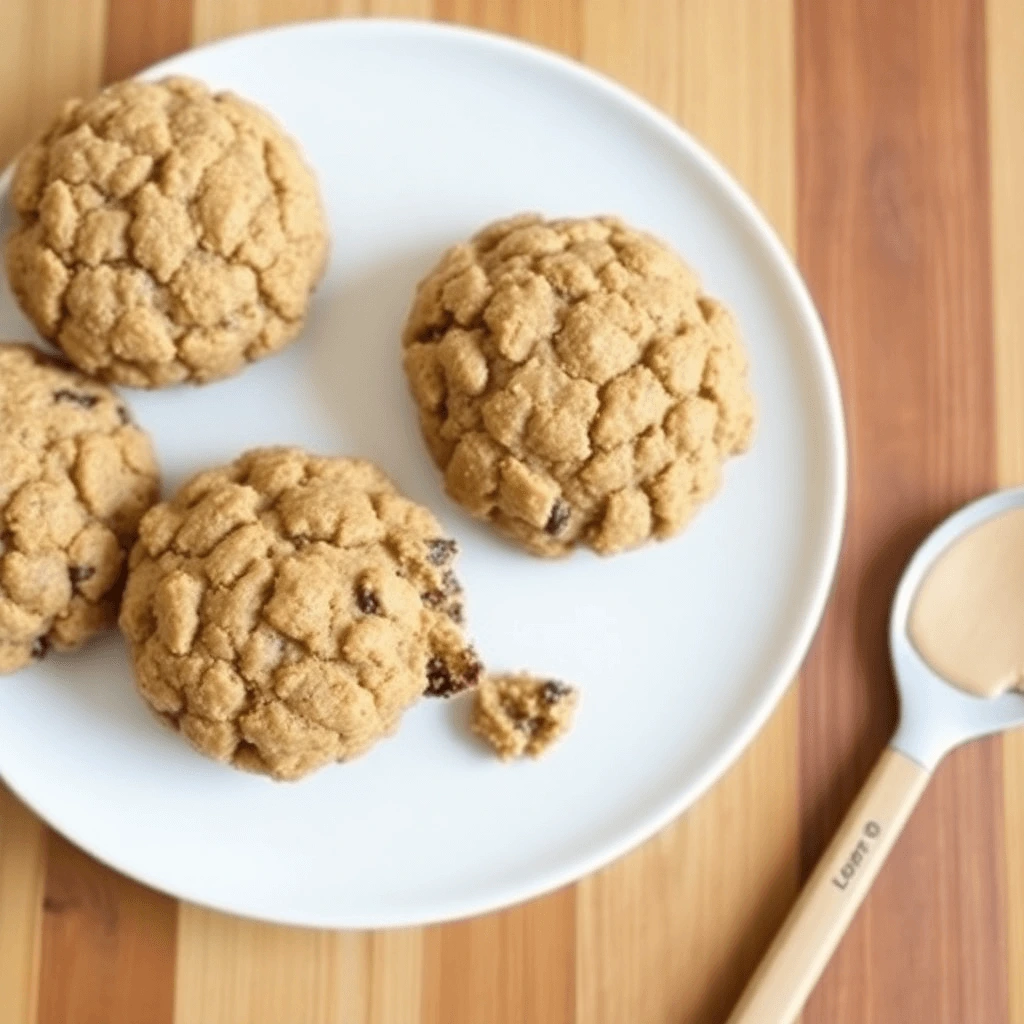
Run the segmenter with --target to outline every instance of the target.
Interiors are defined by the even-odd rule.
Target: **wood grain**
[[[1008,486],[1024,484],[1024,290],[1024,191],[1021,187],[1020,169],[1024,164],[1024,134],[1021,130],[1021,112],[1024,108],[1024,7],[1016,0],[989,0],[987,7],[987,55],[989,130],[991,165],[991,210],[993,265],[993,307],[999,485]],[[1007,874],[1009,1020],[1014,1024],[1024,1024],[1024,880],[1024,762],[1024,733],[1017,731],[1006,736],[1003,742],[1004,810]]]
[[[373,933],[346,933],[282,928],[248,922],[185,905],[181,909],[181,936],[176,989],[174,1024],[279,1024],[283,1021],[317,1024],[409,1024],[419,1020],[421,947],[420,932],[413,930]]]
[[[0,165],[6,165],[18,149],[53,116],[62,101],[68,97],[94,92],[100,82],[104,49],[105,0],[77,0],[72,5],[59,0],[4,0],[0,5],[0,132]]]
[[[105,18],[103,0],[85,0],[70,6],[59,0],[17,0],[0,4],[0,164],[6,164],[69,96],[95,91],[101,78]],[[46,829],[0,784],[0,1023],[5,1024],[31,1024],[35,1021],[38,994],[46,840]]]
[[[433,11],[433,0],[194,0],[193,41],[197,44],[230,35],[284,23],[341,16],[379,16],[421,18],[430,18]]]
[[[573,889],[569,889],[502,913],[427,930],[425,946],[422,1024],[521,1024],[570,1024],[578,1018],[575,1007],[575,902]]]
[[[844,387],[852,450],[851,494],[844,560],[830,610],[807,668],[801,710],[801,770],[805,871],[812,865],[895,722],[896,705],[887,658],[885,622],[898,575],[926,530],[954,507],[990,488],[995,481],[983,7],[968,0],[947,0],[943,4],[799,0],[797,7],[799,250],[802,265],[828,324]],[[942,767],[805,1013],[807,1024],[871,1021],[1004,1021],[1007,1011],[1000,743],[993,741],[966,747]]]
[[[0,1024],[28,1024],[35,1021],[38,987],[41,914],[45,869],[45,827],[0,783]]]
[[[148,1024],[170,1024],[173,1011],[173,978],[175,951],[175,903],[116,874],[51,832],[49,839],[45,889],[38,1024],[104,1024],[109,1021],[144,1021]]]
[[[624,1024],[630,1022],[714,1024],[723,1020],[795,895],[798,834],[796,791],[796,702],[792,691],[747,754],[697,807],[639,851],[578,886],[578,1020],[593,1024]],[[584,60],[626,83],[681,121],[723,159],[758,201],[788,245],[795,242],[793,25],[789,0],[749,4],[743,0],[647,3],[640,18],[626,0],[597,0],[586,5]]]
[[[104,82],[113,82],[130,76],[156,62],[188,48],[192,29],[192,0],[108,0]]]

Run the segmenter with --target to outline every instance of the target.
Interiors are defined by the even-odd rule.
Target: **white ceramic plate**
[[[460,542],[472,633],[490,666],[532,669],[580,683],[584,694],[576,731],[541,762],[503,765],[466,735],[467,702],[424,702],[408,714],[398,736],[351,765],[331,767],[298,785],[277,785],[206,761],[155,721],[136,698],[121,640],[112,635],[74,656],[54,657],[0,683],[0,774],[28,805],[76,844],[130,876],[182,898],[253,917],[306,925],[380,927],[455,918],[504,906],[574,880],[633,847],[687,807],[734,760],[769,715],[804,655],[822,610],[837,560],[845,498],[845,444],[838,384],[822,328],[796,269],[754,206],[715,162],[676,126],[621,88],[562,58],[485,34],[427,24],[346,20],[272,30],[190,52],[149,72],[191,74],[264,103],[301,142],[322,183],[333,234],[333,258],[303,337],[288,352],[214,387],[128,396],[159,450],[168,487],[251,446],[285,442],[377,460],[408,495],[432,507]],[[400,365],[399,334],[414,286],[445,247],[493,218],[533,208],[554,216],[615,212],[669,240],[701,273],[708,289],[735,309],[750,352],[762,423],[753,452],[728,466],[723,492],[679,539],[606,561],[584,552],[562,562],[541,562],[504,544],[447,500],[421,442]],[[1,336],[30,336],[6,289],[0,297]]]

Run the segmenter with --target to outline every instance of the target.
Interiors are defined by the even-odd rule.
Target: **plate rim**
[[[770,258],[811,341],[810,352],[822,393],[829,431],[826,475],[831,475],[824,540],[814,564],[814,582],[798,615],[801,625],[789,640],[772,681],[755,704],[739,716],[740,722],[691,784],[678,788],[673,797],[610,841],[594,844],[588,855],[572,858],[570,865],[534,874],[528,882],[496,884],[489,898],[443,899],[435,903],[433,912],[425,912],[426,900],[411,912],[396,912],[357,915],[276,913],[266,908],[256,911],[229,900],[220,901],[181,885],[173,889],[137,866],[126,866],[114,852],[97,850],[63,822],[60,812],[30,800],[0,767],[0,780],[50,828],[106,866],[135,881],[178,900],[252,920],[305,928],[350,929],[386,929],[424,926],[461,920],[511,907],[575,883],[633,851],[687,811],[715,785],[751,744],[796,678],[820,626],[836,578],[848,507],[849,459],[845,416],[837,368],[820,314],[793,257],[755,201],[716,157],[682,126],[632,90],[590,66],[542,46],[499,33],[458,24],[419,19],[376,17],[336,17],[297,21],[224,37],[189,49],[146,68],[133,77],[145,79],[174,73],[174,65],[187,57],[274,36],[298,35],[322,29],[358,34],[447,38],[487,48],[560,74],[614,102],[667,138],[715,184]],[[0,202],[8,195],[18,155],[0,174]]]

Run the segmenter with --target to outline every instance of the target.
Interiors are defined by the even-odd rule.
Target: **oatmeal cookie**
[[[171,501],[152,508],[141,524],[122,607],[121,624],[132,649],[138,687],[145,700],[199,750],[215,759],[286,780],[297,779],[329,763],[353,758],[396,729],[403,712],[423,694],[447,696],[476,683],[482,668],[462,634],[462,592],[452,566],[458,550],[428,510],[402,497],[379,469],[364,460],[317,457],[296,449],[265,449],[248,453],[229,466],[195,476]]]
[[[485,677],[477,690],[472,721],[473,731],[487,741],[503,761],[526,755],[537,758],[571,729],[579,697],[576,689],[561,682],[520,673]]]
[[[754,425],[754,405],[747,381],[747,360],[732,317],[722,305],[702,292],[696,277],[667,246],[611,217],[547,221],[529,214],[488,226],[466,243],[452,247],[419,286],[403,337],[405,366],[430,451],[445,475],[447,493],[474,515],[487,520],[537,555],[563,555],[580,543],[606,555],[675,535],[718,487],[722,462],[750,446]]]
[[[6,260],[11,286],[21,306],[43,336],[55,342],[78,367],[100,379],[130,386],[156,388],[184,381],[202,383],[234,374],[246,364],[280,350],[301,331],[310,295],[325,266],[327,233],[316,181],[295,144],[264,111],[228,93],[212,93],[200,82],[172,77],[160,82],[128,81],[111,86],[90,101],[71,100],[42,137],[27,148],[19,159],[10,195],[21,220],[7,242]]]
[[[132,424],[127,408],[112,391],[27,345],[2,343],[0,347],[0,673],[15,671],[52,648],[72,649],[115,622],[123,578],[122,569],[141,517],[158,497],[159,479],[153,451],[145,432]]]

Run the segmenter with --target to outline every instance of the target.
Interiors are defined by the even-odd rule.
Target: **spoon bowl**
[[[889,627],[890,650],[900,702],[900,724],[890,744],[930,772],[934,770],[943,756],[955,747],[967,741],[1024,724],[1024,693],[1013,690],[994,698],[983,698],[964,692],[937,674],[915,648],[908,631],[911,609],[924,579],[943,554],[962,537],[984,523],[1015,509],[1024,507],[1024,486],[988,495],[966,506],[940,524],[920,546],[904,571],[893,602]]]

